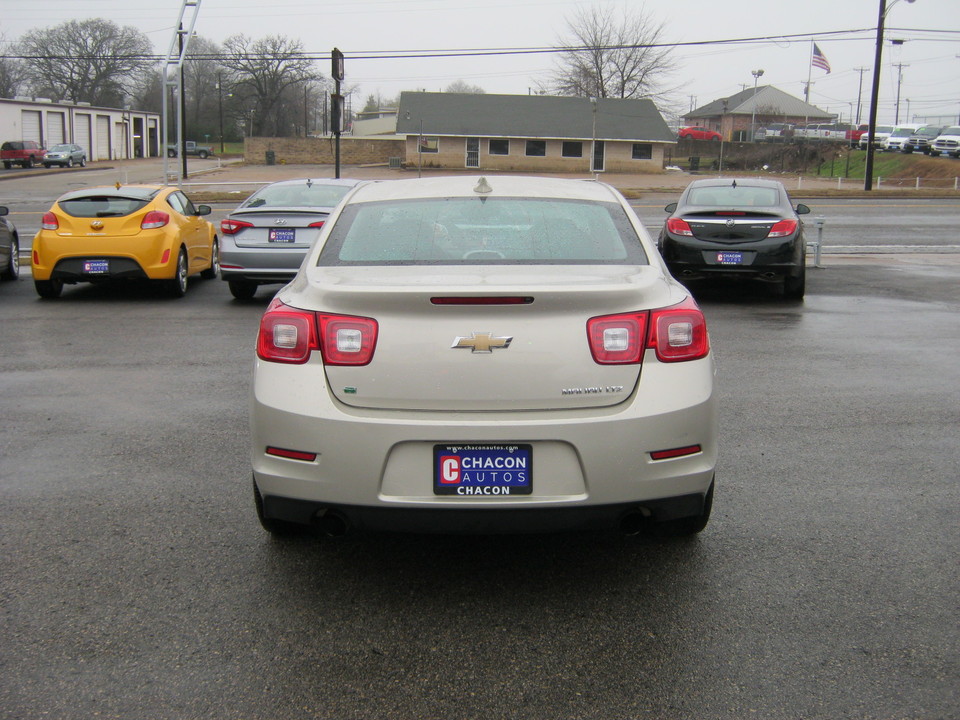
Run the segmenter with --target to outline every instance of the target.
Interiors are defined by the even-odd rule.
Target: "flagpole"
[[[805,88],[805,102],[809,104],[810,87],[812,75],[813,55],[813,40],[811,40],[810,48],[810,52],[808,60],[808,77],[807,82]]]

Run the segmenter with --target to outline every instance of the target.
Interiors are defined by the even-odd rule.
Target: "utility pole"
[[[856,124],[860,125],[861,115],[862,85],[863,73],[867,71],[870,68],[863,67],[854,68],[854,71],[859,73],[859,84],[856,117]]]
[[[897,94],[896,99],[895,124],[899,124],[900,100],[902,80],[902,69],[909,66],[902,63],[896,63],[894,66],[898,68]]]

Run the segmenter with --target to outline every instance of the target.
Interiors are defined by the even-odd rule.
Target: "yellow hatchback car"
[[[43,298],[56,298],[61,294],[64,284],[125,279],[159,281],[174,297],[181,297],[186,293],[188,276],[198,273],[205,279],[217,278],[219,271],[219,245],[214,226],[202,217],[212,212],[208,205],[195,206],[177,187],[154,185],[122,185],[88,188],[65,193],[42,218],[42,228],[33,239],[32,272],[37,293]]]

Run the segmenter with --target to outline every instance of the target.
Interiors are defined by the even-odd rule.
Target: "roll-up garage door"
[[[21,113],[22,139],[35,141],[42,146],[41,119],[41,115],[40,111],[22,110]]]
[[[91,139],[91,115],[76,113],[74,117],[74,142],[86,150],[89,158],[93,158]]]
[[[110,117],[98,115],[96,118],[96,159],[101,160],[111,158],[110,134]]]
[[[66,142],[65,116],[63,112],[47,112],[47,139],[48,147],[58,144]]]

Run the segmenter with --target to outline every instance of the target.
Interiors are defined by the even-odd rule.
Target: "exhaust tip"
[[[343,537],[350,531],[350,524],[346,517],[341,513],[333,510],[326,509],[319,512],[314,521],[316,526],[323,535],[327,537]]]
[[[622,534],[630,536],[639,534],[643,532],[647,525],[647,517],[641,508],[627,513],[620,519],[619,529]]]

